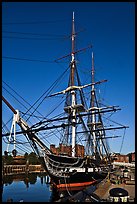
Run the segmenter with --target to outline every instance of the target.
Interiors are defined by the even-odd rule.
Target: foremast
[[[92,78],[92,84],[91,89],[92,87],[91,94],[91,107],[93,110],[91,111],[92,113],[91,118],[92,116],[93,131],[93,154],[95,158],[96,150],[96,137],[95,133],[96,125],[96,121],[95,117],[96,117],[94,113],[94,111],[95,101],[94,103],[95,99],[95,92],[94,77],[94,71],[95,73],[94,68],[94,60],[93,51],[92,54],[92,72],[91,70]]]
[[[76,103],[76,97],[75,90],[72,90],[71,93],[72,99],[71,103],[72,111],[72,157],[75,157],[75,152],[76,136],[76,111],[75,107]],[[72,46],[71,61],[71,84],[69,85],[74,86],[75,84],[74,85],[74,80],[75,64],[75,54],[74,50],[75,40],[75,35],[74,20],[74,13],[73,11],[72,27],[72,36],[71,38],[72,42]]]

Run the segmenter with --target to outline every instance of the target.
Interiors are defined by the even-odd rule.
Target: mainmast
[[[72,122],[72,157],[75,157],[75,151],[76,135],[76,111],[75,107],[76,101],[75,90],[72,90],[71,93],[72,99],[71,103],[72,109],[72,119],[73,117]],[[71,41],[72,39],[72,46],[71,61],[71,82],[70,86],[74,86],[74,80],[75,64],[75,55],[74,48],[75,36],[74,21],[74,11],[73,13],[72,28],[72,36]]]

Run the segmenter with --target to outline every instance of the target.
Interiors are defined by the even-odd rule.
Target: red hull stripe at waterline
[[[71,187],[78,187],[87,186],[95,183],[97,181],[95,180],[93,181],[88,182],[76,183],[72,183],[66,184],[68,183],[64,184],[60,184],[56,185],[57,188],[60,189],[58,188]]]

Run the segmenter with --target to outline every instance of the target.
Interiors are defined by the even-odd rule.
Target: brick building
[[[129,163],[129,156],[127,155],[122,155],[118,154],[116,157],[116,162],[122,162]]]
[[[132,163],[130,162],[135,162],[135,151],[134,153],[130,153],[128,154],[129,156],[129,162]]]
[[[53,153],[57,155],[61,154],[65,154],[66,155],[71,156],[72,152],[72,146],[70,145],[71,146],[64,145],[60,143],[59,146],[60,147],[55,147],[55,145],[53,144],[50,145],[50,149]],[[85,154],[84,147],[85,146],[77,144],[75,148],[76,152],[76,156],[79,157],[84,157],[84,152]]]
[[[119,162],[123,162],[128,163],[135,162],[135,151],[134,153],[130,153],[126,155],[116,154],[115,158],[117,159],[114,161]]]

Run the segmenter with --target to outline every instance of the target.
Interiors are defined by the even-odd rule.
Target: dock
[[[109,181],[102,181],[95,189],[95,186],[88,186],[90,187],[83,189],[85,190],[80,191],[72,196],[68,196],[63,198],[61,198],[55,202],[109,202],[109,191],[113,188],[122,188],[128,191],[129,197],[129,202],[134,202],[135,200],[135,185],[119,184],[113,184]]]
[[[41,165],[33,165],[29,164],[28,166],[26,165],[4,165],[2,171],[2,175],[4,176],[8,175],[12,175],[20,173],[27,173],[25,172],[29,173],[33,173],[33,172],[37,173],[41,172],[45,172],[45,171],[42,167]]]
[[[123,189],[127,191],[128,193],[128,202],[135,202],[135,174],[134,170],[127,172],[123,174],[123,170],[118,170],[114,172],[113,172],[105,179],[99,182],[95,185],[92,185],[80,191],[73,195],[69,195],[65,197],[63,197],[56,201],[57,202],[110,202],[110,190],[114,188]]]
[[[129,201],[132,202],[134,201],[135,197],[135,184],[134,182],[130,182],[130,184],[123,183],[121,184],[114,184],[110,182],[112,181],[103,181],[105,182],[101,182],[100,184],[94,192],[94,194],[95,194],[100,198],[105,201],[106,200],[108,200],[109,196],[109,191],[113,188],[122,188],[128,191],[129,197]]]

